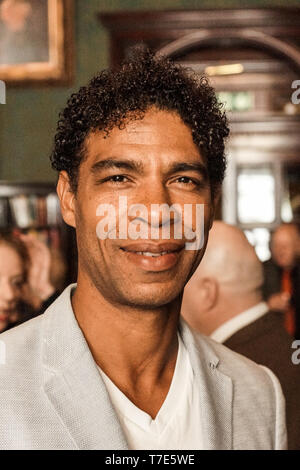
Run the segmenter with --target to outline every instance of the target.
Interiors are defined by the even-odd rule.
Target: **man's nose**
[[[172,205],[170,194],[163,182],[156,180],[152,180],[145,188],[144,194],[139,199],[139,203],[146,207],[146,214],[141,214],[139,218],[156,227],[161,227],[167,224],[173,224],[179,218],[180,208],[179,204]]]

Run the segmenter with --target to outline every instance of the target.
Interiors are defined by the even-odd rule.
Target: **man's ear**
[[[75,195],[71,188],[70,184],[69,177],[66,171],[61,171],[59,175],[57,186],[57,192],[60,202],[62,216],[65,222],[69,225],[75,228],[76,227],[75,216]]]
[[[203,294],[201,298],[201,302],[203,302],[205,310],[208,311],[212,309],[216,305],[218,298],[218,291],[219,291],[217,282],[214,278],[208,277],[207,278],[203,278],[201,281],[201,289]]]

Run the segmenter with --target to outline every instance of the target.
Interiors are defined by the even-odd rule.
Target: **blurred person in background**
[[[20,238],[25,245],[29,256],[29,261],[28,278],[23,290],[23,299],[29,304],[39,313],[47,308],[56,298],[65,286],[66,272],[66,264],[60,251],[59,250],[51,249],[42,241],[33,235],[21,234]]]
[[[286,412],[289,449],[300,449],[300,409],[299,405],[300,387],[300,368],[292,363],[291,357],[293,352],[291,348],[292,340],[283,326],[283,317],[280,313],[270,311],[262,296],[263,274],[262,264],[257,257],[254,249],[249,243],[243,232],[239,229],[218,221],[212,227],[206,251],[202,262],[185,288],[181,313],[187,321],[193,328],[258,363],[267,366],[276,374],[280,381],[286,400]]]
[[[18,237],[11,234],[0,234],[0,332],[4,331],[25,321],[35,316],[44,310],[57,297],[58,293],[51,279],[51,266],[53,266],[51,259],[51,253],[48,247],[42,242],[32,235],[21,235]],[[56,268],[52,269],[57,280],[63,273],[64,265],[57,263],[61,268],[59,275],[58,274]],[[55,258],[60,261],[58,257]]]
[[[26,281],[29,262],[29,257],[25,245],[18,239],[9,235],[0,235],[0,332],[1,332],[9,328],[12,324],[16,323],[20,314],[19,310],[23,294],[23,287]]]
[[[300,339],[300,266],[299,262],[300,246],[300,238],[299,229],[295,223],[281,224],[272,234],[270,247],[271,249],[272,258],[264,263],[264,276],[263,295],[268,304],[270,309],[284,313],[284,325],[289,334],[293,337]]]

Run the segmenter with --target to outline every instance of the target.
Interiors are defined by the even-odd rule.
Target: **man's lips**
[[[131,252],[137,254],[142,253],[157,254],[178,252],[184,248],[185,244],[173,242],[161,243],[138,242],[140,243],[134,243],[119,247],[124,251]]]
[[[140,242],[138,243],[133,243],[119,248],[124,252],[124,253],[128,260],[134,263],[138,267],[145,271],[158,272],[165,271],[174,267],[177,263],[181,252],[184,248],[185,244],[173,242],[163,243],[150,243]]]

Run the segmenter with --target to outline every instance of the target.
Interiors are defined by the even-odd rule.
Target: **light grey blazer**
[[[61,295],[44,314],[0,335],[2,358],[0,366],[0,449],[127,449],[127,443],[93,358],[73,312],[70,299],[72,284]],[[180,329],[183,340],[189,353],[196,380],[200,389],[202,415],[199,424],[202,428],[204,449],[286,449],[285,404],[279,382],[272,372],[219,344],[190,330],[183,320]],[[6,361],[3,360],[3,345],[5,345]]]

